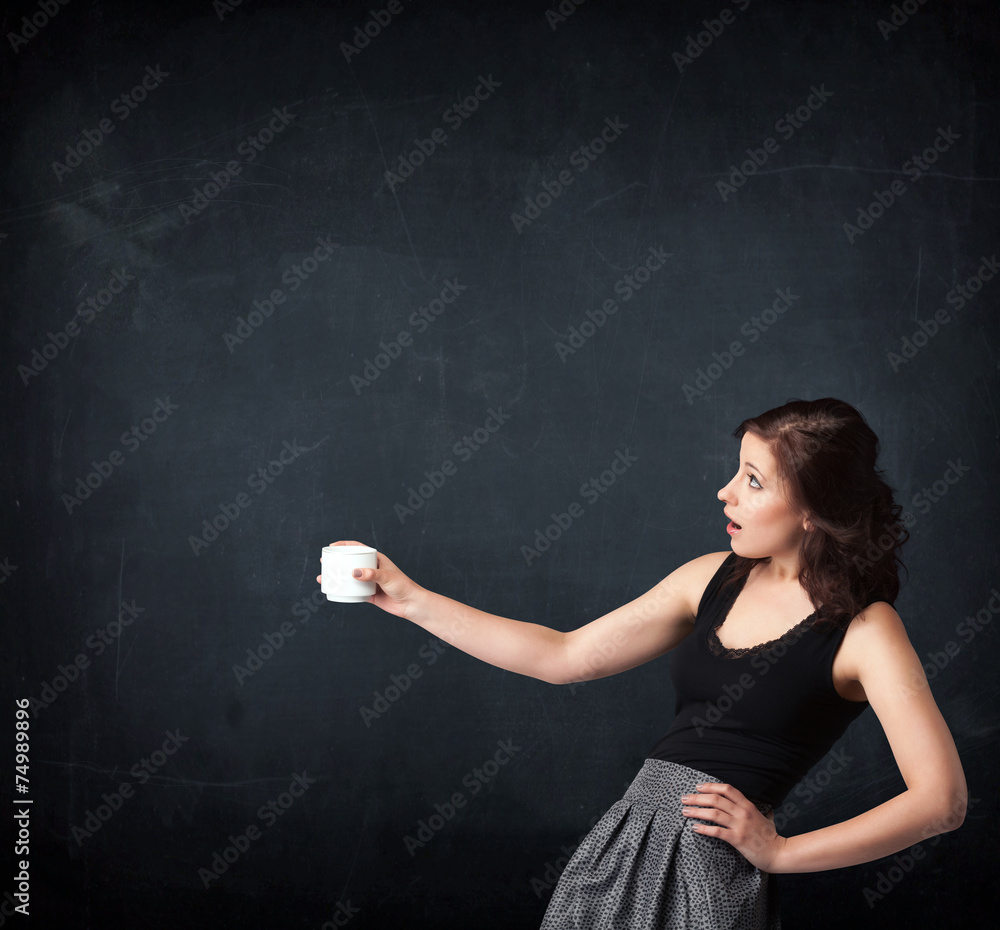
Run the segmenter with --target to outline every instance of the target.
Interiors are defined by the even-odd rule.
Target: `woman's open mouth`
[[[734,535],[739,532],[743,528],[738,524],[731,520],[727,527],[727,531],[730,535]]]

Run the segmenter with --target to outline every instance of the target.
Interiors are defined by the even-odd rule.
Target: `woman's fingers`
[[[387,576],[390,571],[399,571],[388,557],[381,553],[377,552],[376,556],[378,568],[363,567],[355,568],[352,572],[352,576],[358,580],[368,582],[374,582],[381,587],[383,581],[389,580]],[[361,571],[360,576],[354,573]]]
[[[707,800],[709,795],[715,795],[721,802],[715,806],[731,811],[733,805],[746,800],[744,795],[731,784],[719,782],[706,782],[695,787],[698,794],[684,796],[698,800]],[[729,798],[727,794],[734,794],[736,798]]]

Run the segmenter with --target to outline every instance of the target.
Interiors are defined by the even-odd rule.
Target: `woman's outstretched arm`
[[[537,624],[494,615],[425,589],[408,578],[385,554],[378,552],[378,569],[363,569],[359,580],[376,582],[377,588],[370,602],[388,612],[414,622],[438,638],[489,664],[558,685],[604,677],[638,666],[674,648],[690,631],[701,593],[727,553],[712,553],[682,565],[643,595],[609,613],[569,633]],[[354,541],[341,541],[332,544],[363,545]]]

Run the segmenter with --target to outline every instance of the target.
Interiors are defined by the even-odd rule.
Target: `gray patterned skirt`
[[[724,840],[693,831],[689,822],[710,823],[683,815],[681,797],[696,792],[696,784],[721,780],[678,763],[648,758],[621,800],[612,805],[576,848],[552,894],[540,930],[781,930],[776,876],[760,871]],[[757,808],[767,816],[771,806],[759,801]]]

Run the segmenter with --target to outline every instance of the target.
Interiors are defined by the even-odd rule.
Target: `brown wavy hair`
[[[860,412],[846,402],[830,397],[811,401],[793,399],[758,416],[744,420],[732,434],[740,440],[747,431],[767,443],[776,460],[786,499],[796,511],[807,515],[814,528],[804,534],[799,552],[799,579],[817,610],[816,623],[845,627],[866,607],[879,599],[893,605],[900,589],[898,569],[905,568],[898,552],[910,535],[901,522],[903,508],[897,503],[878,466],[879,440]],[[737,556],[735,568],[723,584],[723,588],[747,578],[757,563],[769,563],[770,557],[755,559]]]

